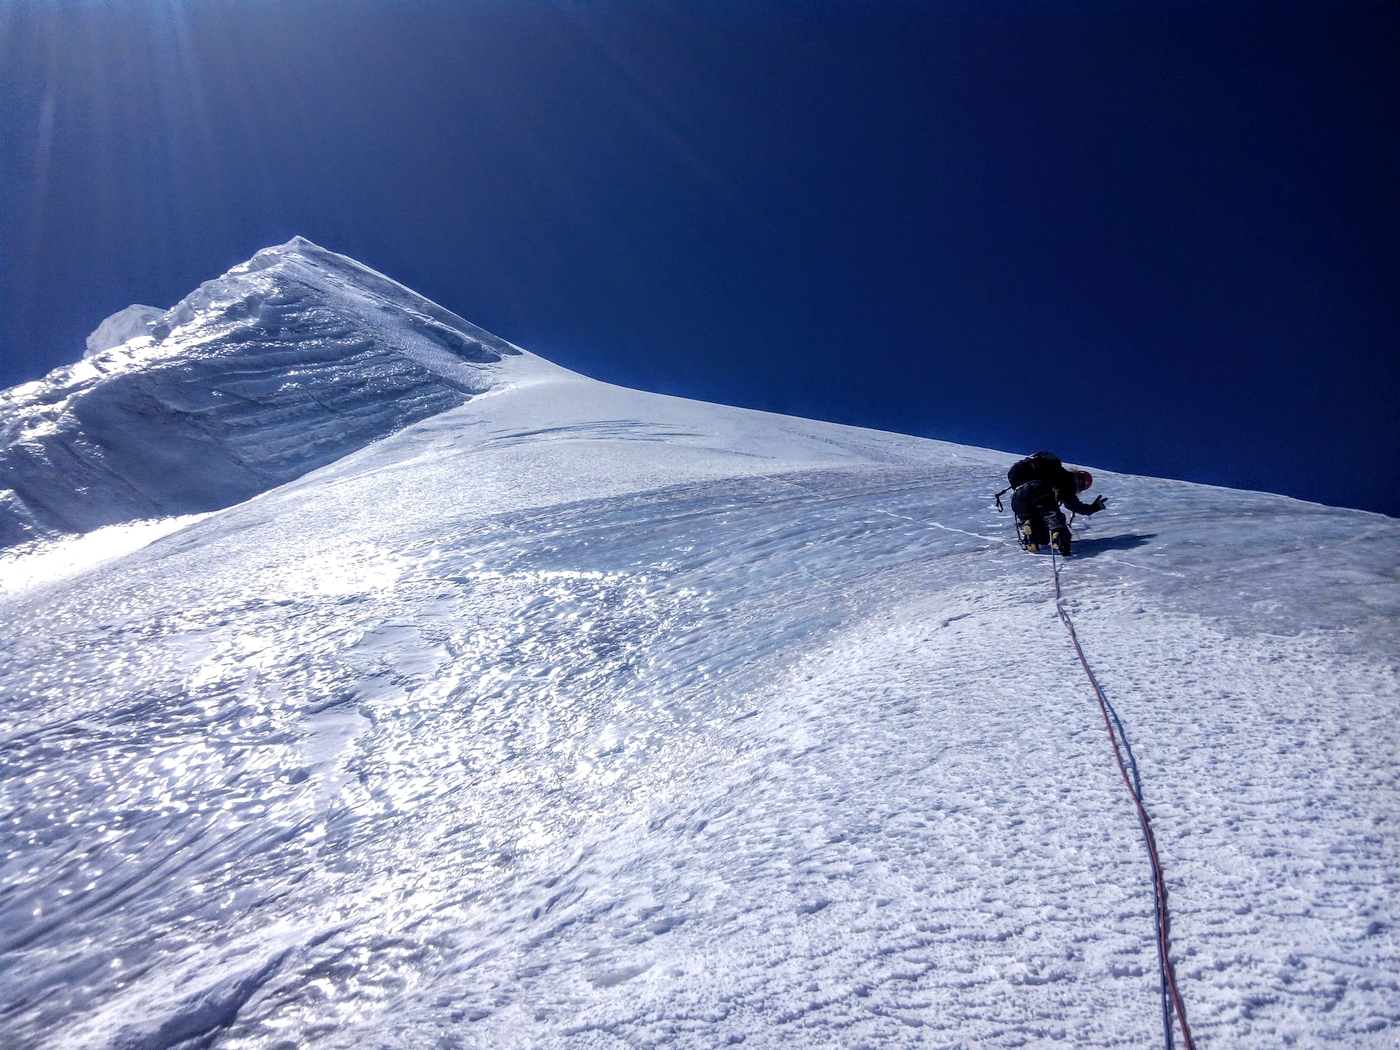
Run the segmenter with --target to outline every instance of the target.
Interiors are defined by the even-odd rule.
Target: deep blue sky
[[[1254,488],[1400,515],[1400,11],[1396,2],[811,2],[365,3],[352,0],[148,0],[128,2],[0,0],[0,387],[78,358],[87,331],[130,301],[166,306],[259,248],[299,234],[372,265],[502,336],[593,376],[644,388],[1016,450],[1050,447],[1072,462]]]

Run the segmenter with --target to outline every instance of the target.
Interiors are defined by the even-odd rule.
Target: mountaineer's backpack
[[[1058,471],[1063,469],[1062,464],[1058,457],[1051,453],[1042,451],[1020,460],[1011,466],[1007,475],[1011,488],[1017,488],[1034,480],[1048,480]]]
[[[1052,453],[1041,451],[1019,460],[1010,467],[1007,474],[1009,486],[994,495],[998,511],[1004,509],[1000,497],[1008,491],[1035,480],[1050,480],[1056,472],[1063,469],[1061,461]]]

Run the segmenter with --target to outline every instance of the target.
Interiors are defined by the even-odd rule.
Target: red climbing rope
[[[1166,889],[1162,869],[1149,819],[1141,798],[1128,774],[1119,741],[1110,721],[1108,702],[1088,663],[1065,605],[1061,589],[1058,561],[1053,544],[1051,550],[1057,611],[1066,628],[1080,663],[1096,695],[1121,776],[1133,799],[1151,861],[1155,884],[1155,892],[1160,905],[1157,911],[1157,938],[1161,971],[1170,990],[1171,1000],[1182,1034],[1186,1050],[1195,1050],[1168,950],[1168,922]],[[1168,1028],[1168,1043],[1170,1047],[1170,1032]]]

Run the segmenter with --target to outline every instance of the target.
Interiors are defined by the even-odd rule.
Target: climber
[[[1092,476],[1086,471],[1069,471],[1056,456],[1048,452],[1038,452],[1013,464],[1008,472],[1018,539],[1026,550],[1036,552],[1044,545],[1052,545],[1063,557],[1071,554],[1071,533],[1060,504],[1077,514],[1091,515],[1106,507],[1106,499],[1102,495],[1088,505],[1079,500],[1079,494],[1092,486]]]

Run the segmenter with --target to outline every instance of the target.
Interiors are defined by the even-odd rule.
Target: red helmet
[[[1075,472],[1076,491],[1081,492],[1090,488],[1093,482],[1092,475],[1086,471],[1081,470]]]

